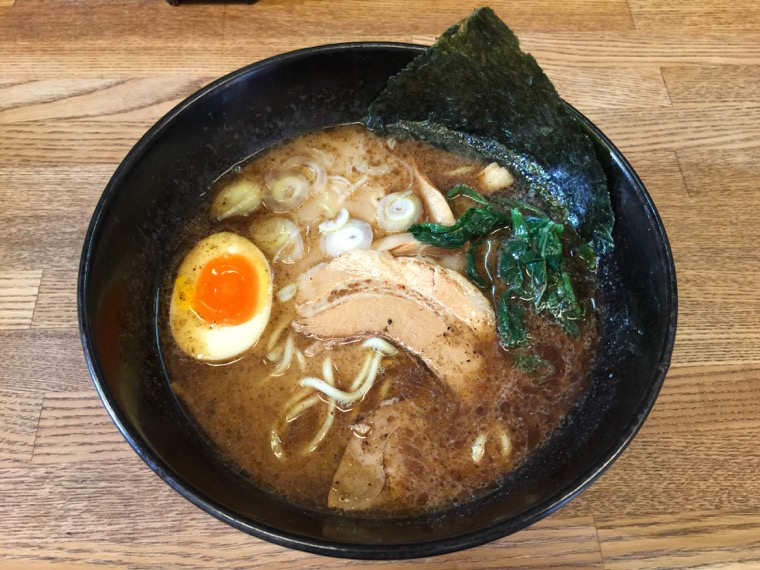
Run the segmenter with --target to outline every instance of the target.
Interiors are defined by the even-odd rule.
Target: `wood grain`
[[[745,102],[755,100],[757,95],[760,91],[760,66],[748,65],[717,66],[711,65],[696,65],[685,67],[664,67],[662,71],[670,98],[674,105],[692,104],[697,105],[701,104],[708,100],[718,103],[723,102]]]
[[[116,164],[83,166],[69,164],[67,160],[54,163],[45,160],[35,161],[31,160],[24,166],[9,167],[14,158],[6,154],[0,167],[0,201],[3,205],[0,214],[0,266],[25,270],[58,269],[70,272],[77,269],[84,236],[93,210],[114,169]],[[42,228],[30,239],[29,231],[33,228]],[[7,142],[7,135],[0,138],[0,150],[4,147],[3,139]],[[69,140],[64,144],[70,148],[72,144]]]
[[[75,328],[77,324],[76,290],[78,271],[72,268],[65,269],[45,269],[41,280],[39,292],[32,322],[32,327],[44,329]]]
[[[582,496],[587,504],[572,514],[585,514],[589,508],[595,516],[618,517],[695,512],[697,517],[701,513],[756,511],[760,506],[760,499],[746,489],[760,468],[760,457],[755,450],[755,442],[760,434],[757,412],[744,405],[742,395],[752,396],[754,389],[748,390],[743,381],[728,381],[722,373],[714,373],[703,379],[714,384],[712,392],[701,398],[688,392],[692,387],[679,387],[673,393],[666,387],[651,416],[653,426],[646,425],[616,464]],[[727,422],[736,419],[737,407],[742,418],[746,416],[748,428],[737,429]],[[674,423],[695,424],[695,429],[668,429]],[[680,410],[681,420],[670,419],[673,410]],[[756,371],[745,376],[757,381],[758,375]],[[712,430],[705,429],[710,419],[714,420]],[[708,411],[716,406],[722,411],[715,413]],[[693,413],[685,413],[683,408],[692,409]]]
[[[756,568],[760,562],[760,515],[745,512],[733,514],[712,514],[678,513],[648,517],[632,517],[626,520],[613,520],[597,519],[597,523],[606,569],[614,570],[631,568],[646,569],[673,568]]]
[[[672,247],[678,273],[679,301],[679,324],[674,361],[680,363],[760,363],[759,325],[760,293],[755,285],[760,271],[760,257],[747,254],[747,244],[741,228],[753,223],[760,214],[760,202],[753,198],[755,190],[754,182],[760,174],[760,168],[752,158],[754,151],[696,151],[690,149],[674,152],[634,152],[627,155],[653,198],[663,219]],[[721,311],[706,311],[704,307],[720,305]]]
[[[760,6],[757,2],[624,0],[496,0],[492,4],[554,81],[562,96],[596,123],[625,154],[646,185],[665,224],[678,270],[679,326],[671,370],[650,417],[626,451],[596,483],[557,513],[521,532],[472,550],[418,561],[379,563],[338,560],[287,550],[241,533],[205,514],[174,492],[140,460],[110,421],[89,379],[77,328],[76,283],[81,244],[92,212],[115,167],[145,131],[175,104],[214,79],[250,63],[287,51],[320,44],[366,40],[402,41],[425,44],[480,3],[472,1],[261,0],[254,4],[192,3],[173,8],[162,0],[83,2],[76,0],[0,0],[0,569],[35,568],[347,568],[372,566],[449,568],[750,569],[760,567],[760,267],[755,235],[760,213],[760,98]]]
[[[0,387],[0,442],[0,468],[28,464],[32,456],[39,419],[43,395],[42,392],[27,392],[6,390]]]
[[[629,5],[634,22],[639,29],[681,29],[721,31],[727,30],[738,31],[760,31],[760,5],[752,2],[744,3],[739,6],[730,6],[725,2],[695,2],[688,0],[670,0],[666,8],[656,0],[629,0]]]
[[[24,271],[6,271],[0,272],[0,330],[23,329],[29,328],[32,322],[35,304],[37,300],[42,274],[41,270],[26,270]]]
[[[5,388],[26,391],[59,392],[78,392],[89,390],[95,395],[82,352],[79,334],[76,329],[33,329],[14,331],[0,331],[0,377]]]
[[[32,463],[37,464],[83,463],[89,461],[99,462],[127,457],[132,454],[131,449],[123,445],[123,439],[119,433],[113,429],[113,424],[103,408],[101,401],[90,391],[78,393],[67,392],[58,394],[52,393],[45,396],[37,427]]]

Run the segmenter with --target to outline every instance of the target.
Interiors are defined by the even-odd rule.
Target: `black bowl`
[[[171,391],[159,353],[156,328],[157,292],[181,226],[201,203],[211,183],[234,164],[276,142],[313,129],[359,121],[388,78],[424,49],[418,46],[386,43],[359,43],[317,47],[275,57],[240,70],[217,81],[185,100],[148,131],[119,166],[96,208],[84,244],[78,284],[79,323],[85,355],[97,390],[117,427],[143,460],[174,489],[205,511],[243,531],[284,546],[332,556],[381,559],[426,556],[468,548],[508,535],[554,512],[600,476],[630,443],[653,405],[667,372],[675,334],[677,309],[675,270],[665,231],[648,194],[631,167],[606,137],[578,112],[577,119],[592,139],[608,177],[616,219],[614,252],[601,262],[603,321],[601,349],[593,370],[589,390],[565,424],[534,456],[492,493],[464,507],[419,518],[367,520],[308,511],[258,489],[229,466],[194,428]]]

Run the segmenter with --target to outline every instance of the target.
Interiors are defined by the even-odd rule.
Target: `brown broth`
[[[527,312],[531,335],[529,351],[550,364],[539,372],[527,373],[514,365],[515,350],[505,351],[496,340],[482,348],[485,364],[471,382],[473,398],[463,403],[416,358],[404,351],[383,360],[376,383],[365,398],[348,410],[338,410],[328,436],[312,453],[305,450],[330,410],[325,398],[290,423],[284,421],[285,410],[308,391],[297,384],[304,376],[321,376],[323,357],[331,355],[338,387],[345,389],[358,371],[367,352],[357,341],[329,346],[290,330],[295,346],[307,356],[303,370],[295,359],[282,376],[269,376],[276,365],[267,359],[269,339],[279,323],[289,323],[296,315],[292,302],[280,302],[275,298],[269,323],[259,343],[238,361],[218,366],[194,360],[179,351],[165,323],[160,326],[163,353],[173,388],[197,424],[223,455],[232,460],[258,485],[306,507],[323,510],[345,448],[356,427],[383,402],[406,402],[404,424],[388,439],[397,449],[399,477],[389,477],[385,494],[370,514],[380,515],[428,512],[467,501],[490,489],[549,438],[583,392],[596,347],[596,320],[592,317],[583,321],[579,339],[570,338],[550,317]],[[373,172],[383,164],[390,165],[388,172],[371,174],[367,186],[356,191],[345,204],[351,214],[369,220],[358,194],[365,191],[378,194],[405,189],[411,175],[403,164],[415,164],[438,187],[445,190],[460,182],[479,188],[473,177],[485,164],[457,157],[418,142],[384,140],[354,125],[306,135],[258,155],[219,181],[217,189],[236,176],[262,181],[269,171],[293,155],[319,156],[327,162],[335,155],[365,152],[366,160],[361,169]],[[313,219],[310,214],[335,204],[306,204],[290,215],[305,232],[306,254],[296,263],[271,262],[276,290],[296,280],[298,275],[313,265],[329,259],[320,249],[317,225],[327,217]],[[184,241],[188,249],[205,235],[226,230],[250,237],[250,225],[269,213],[263,206],[249,217],[215,222],[206,208],[193,222]],[[354,181],[366,175],[335,159],[327,170]],[[486,432],[483,458],[478,462],[473,461],[473,441]],[[173,275],[167,276],[162,313],[167,314]],[[582,284],[581,291],[587,300],[595,285],[590,281]],[[501,443],[502,430],[508,437],[512,449],[506,454]],[[273,428],[280,437],[279,447],[271,445]],[[175,268],[181,261],[186,250],[178,252]],[[375,240],[385,233],[376,228]]]

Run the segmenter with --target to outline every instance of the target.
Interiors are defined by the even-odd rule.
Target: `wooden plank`
[[[680,282],[685,293],[681,297],[681,332],[678,339],[688,343],[692,361],[707,361],[760,362],[760,323],[756,317],[760,312],[760,292],[756,284],[760,282],[760,267],[756,256],[748,255],[746,230],[760,217],[760,203],[756,198],[760,166],[754,158],[755,152],[750,150],[716,151],[679,150],[677,154],[690,198],[688,211],[681,211],[681,250],[686,261],[681,264]]]
[[[160,479],[154,475],[136,454],[121,459],[100,462],[66,463],[59,465],[31,465],[23,469],[11,468],[0,469],[0,518],[3,522],[3,537],[0,543],[0,559],[22,556],[33,561],[38,558],[45,559],[50,552],[64,553],[78,544],[72,556],[76,557],[71,562],[99,559],[98,545],[105,546],[104,554],[113,549],[126,555],[137,529],[146,534],[178,528],[181,518],[198,510],[187,502]],[[158,506],[169,498],[181,507],[175,510],[169,509],[160,512]],[[70,561],[61,556],[60,562]]]
[[[211,33],[228,40],[228,49],[244,49],[241,38],[286,35],[291,37],[299,35],[314,36],[350,32],[371,40],[381,35],[410,35],[422,29],[438,34],[482,4],[476,0],[439,0],[432,11],[423,3],[406,3],[400,15],[396,9],[399,3],[388,0],[378,0],[369,8],[364,0],[318,0],[311,2],[298,20],[293,20],[294,3],[290,0],[273,0],[253,6],[236,3],[188,3],[178,8],[167,7],[164,2],[142,2],[139,12],[118,2],[103,3],[95,13],[88,13],[85,6],[73,1],[66,2],[59,21],[64,29],[54,32],[52,39],[69,36],[74,23],[102,24],[101,29],[92,29],[89,34],[96,37],[107,34],[150,33],[141,29],[142,22],[152,21],[168,40],[183,39],[182,27],[190,27],[203,33]],[[515,30],[577,31],[634,30],[633,23],[626,0],[580,0],[568,3],[557,0],[538,0],[528,5],[518,0],[497,0],[489,5]],[[47,5],[46,0],[19,0],[16,8],[24,11],[16,17],[28,16],[42,22],[51,18],[44,11]],[[123,19],[127,12],[132,18]],[[110,21],[121,17],[122,21]]]
[[[760,104],[756,102],[727,104],[708,110],[701,106],[643,109],[612,110],[587,108],[579,102],[578,106],[624,153],[646,151],[694,151],[755,149],[760,147],[760,139],[756,135],[760,127]]]
[[[22,472],[0,470],[0,515],[6,523],[13,523],[0,546],[0,559],[12,556],[14,560],[33,564],[48,561],[74,565],[103,564],[133,568],[197,568],[260,567],[282,556],[286,550],[236,531],[197,509],[149,472],[134,453],[122,459],[32,467]],[[593,517],[558,517],[554,516],[503,540],[468,551],[428,559],[424,562],[434,568],[524,568],[526,563],[535,568],[602,568]],[[314,555],[287,551],[290,568],[311,568],[315,561]],[[320,567],[353,567],[372,563],[319,557]],[[38,543],[35,536],[65,536],[65,541]],[[399,565],[412,566],[416,562],[410,561]]]
[[[213,80],[211,76],[194,77],[173,75],[163,75],[159,77],[137,77],[129,79],[98,79],[74,81],[67,79],[25,81],[0,88],[0,120],[8,125],[36,121],[87,119],[91,120],[112,120],[122,122],[138,122],[148,125],[157,120],[183,99]],[[659,68],[609,69],[589,69],[580,73],[576,70],[559,67],[548,67],[547,71],[564,98],[570,101],[581,100],[595,107],[635,107],[670,106],[670,101]]]
[[[722,214],[729,214],[731,210],[740,216],[745,208],[749,208],[757,214],[758,202],[752,199],[757,196],[757,181],[760,176],[760,162],[756,161],[757,151],[747,149],[723,150],[717,148],[710,150],[700,150],[682,149],[677,153],[689,194],[714,209],[719,208]],[[737,210],[736,205],[741,203],[741,208]]]
[[[15,390],[48,392],[83,391],[91,389],[92,382],[85,363],[78,331],[73,329],[32,329],[28,330],[0,331],[0,379],[11,384],[6,385]]]
[[[77,267],[82,245],[91,214],[103,189],[116,167],[115,162],[105,166],[89,166],[85,167],[53,165],[44,161],[35,165],[31,163],[24,167],[9,167],[10,160],[4,160],[0,170],[0,201],[4,206],[0,213],[0,265],[32,270],[38,268],[71,270]],[[37,231],[30,235],[30,228],[44,228],[44,231]],[[36,152],[42,152],[45,142],[41,141]],[[60,132],[60,142],[66,137]]]
[[[95,92],[112,87],[124,82],[124,79],[106,79],[102,78],[86,79],[62,78],[58,79],[25,80],[17,81],[0,81],[0,111],[4,111],[18,107],[53,102],[74,96]]]
[[[95,79],[88,81],[73,82],[69,79],[59,79],[28,81],[0,89],[0,122],[8,124],[38,121],[107,118],[115,121],[142,122],[153,122],[162,116],[183,99],[211,81],[214,77],[195,77],[166,75],[158,77],[138,77],[127,79]]]
[[[0,543],[0,566],[0,570],[17,570],[21,568],[32,568],[36,570],[90,570],[94,567],[103,568],[128,568],[126,549],[115,547],[112,543],[105,541],[78,541],[69,543],[64,542],[57,544],[55,548],[41,546],[24,552],[17,548],[4,548]]]
[[[681,296],[679,311],[680,330],[677,336],[679,362],[704,363],[730,362],[760,363],[760,326],[757,316],[760,305],[760,292],[754,284],[760,282],[760,272],[753,268],[748,271],[736,270],[723,270],[717,267],[709,267],[707,262],[702,270],[683,270],[679,272],[679,285]],[[738,251],[735,256],[738,262],[742,255]],[[713,306],[714,310],[707,310],[707,306]],[[704,252],[712,257],[711,252]]]
[[[756,419],[749,421],[745,429],[724,434],[717,428],[711,433],[700,431],[693,433],[665,433],[656,427],[665,420],[656,420],[661,411],[657,405],[652,413],[653,429],[645,425],[625,452],[603,477],[588,489],[582,497],[586,507],[578,512],[592,511],[595,516],[621,517],[641,514],[654,515],[666,512],[704,512],[757,511],[760,507],[760,500],[753,483],[760,468],[760,456],[755,450],[760,431],[756,426]],[[742,413],[742,406],[735,406],[736,413]]]
[[[102,5],[96,11],[82,4],[68,4],[65,10],[51,11],[44,2],[24,2],[17,5],[13,17],[0,18],[0,37],[4,38],[4,57],[0,57],[0,75],[28,78],[71,76],[74,71],[80,76],[100,77],[106,69],[110,78],[115,73],[145,74],[157,69],[164,71],[207,70],[216,76],[253,61],[299,47],[346,41],[376,40],[407,41],[423,27],[431,34],[439,34],[480,4],[476,1],[456,2],[450,0],[438,3],[434,11],[416,3],[407,3],[400,18],[391,1],[384,11],[381,3],[374,3],[371,10],[362,0],[345,1],[332,0],[311,3],[307,12],[295,22],[292,17],[292,2],[264,2],[255,6],[200,4],[172,8],[164,2],[144,3],[138,11],[122,4]],[[515,1],[505,2],[495,6],[516,30],[633,30],[633,25],[625,0],[588,0],[571,4],[550,0],[527,4]],[[49,31],[44,42],[29,41],[40,27]],[[342,24],[335,22],[335,13],[340,11]],[[193,29],[192,37],[185,36],[188,29]]]
[[[20,466],[26,464],[31,460],[36,432],[39,420],[43,396],[42,392],[26,392],[10,390],[3,386],[0,390],[0,467]],[[7,383],[8,378],[3,378],[3,384]]]
[[[77,287],[78,269],[72,268],[68,269],[45,269],[43,274],[31,327],[40,328],[66,328],[73,329],[77,327],[77,301],[76,297]]]
[[[760,66],[752,65],[698,65],[683,67],[667,67],[662,69],[668,92],[674,105],[702,104],[705,100],[717,103],[751,101],[755,100],[760,90]]]
[[[731,432],[747,432],[760,433],[760,369],[744,364],[724,367],[682,366],[673,367],[668,375],[666,383],[657,401],[656,413],[652,413],[646,424],[646,433],[650,435],[692,434],[702,433],[708,436],[718,431],[725,435]]]
[[[151,125],[181,100],[205,84],[209,78],[182,78],[171,76],[163,78],[144,78],[120,81],[90,82],[80,90],[71,88],[63,81],[30,82],[0,90],[0,120],[6,123],[4,139],[0,140],[0,150],[7,158],[7,163],[25,164],[42,160],[49,163],[114,163],[119,161],[127,151]],[[571,102],[601,108],[629,105],[632,100],[645,107],[669,105],[667,94],[658,70],[594,70],[589,73],[556,72],[562,94]]]
[[[630,9],[637,29],[642,30],[656,29],[661,30],[669,30],[680,29],[722,31],[730,30],[735,31],[760,31],[760,5],[755,2],[732,2],[718,1],[696,2],[689,0],[670,0],[665,8],[658,0],[629,0]]]
[[[15,215],[26,217],[37,216],[39,221],[47,222],[44,227],[52,229],[59,229],[49,225],[59,218],[86,217],[92,212],[105,186],[113,173],[115,166],[65,165],[54,166],[48,165],[32,165],[24,167],[8,167],[5,162],[0,168],[0,200],[5,207],[0,212],[0,218],[5,226],[12,221]]]
[[[53,268],[69,268],[77,266],[89,219],[89,212],[75,215],[46,216],[42,215],[23,215],[15,216],[12,223],[8,224],[6,217],[0,214],[0,241],[4,246],[0,251],[0,263],[26,268],[41,264]],[[25,228],[33,227],[42,223],[49,233],[36,233],[32,239]]]
[[[573,67],[663,67],[681,65],[760,65],[760,32],[748,32],[739,34],[725,33],[700,33],[697,29],[675,34],[664,31],[643,31],[609,33],[601,32],[588,33],[566,32],[547,33],[543,32],[528,32],[519,34],[522,49],[532,54],[543,68],[551,65]],[[413,42],[428,45],[435,41],[435,35],[415,34],[412,38]]]
[[[92,121],[88,120],[72,121],[60,121],[30,122],[6,125],[4,129],[4,136],[0,143],[0,151],[6,159],[4,165],[30,165],[36,162],[51,165],[82,164],[108,164],[114,170],[120,161],[151,125],[152,121],[136,123],[122,123],[108,120],[102,121]]]
[[[757,568],[760,563],[760,515],[754,512],[728,513],[686,513],[672,509],[669,513],[652,516],[633,516],[623,519],[598,517],[597,522],[601,546],[604,558],[605,570],[677,568],[681,569],[700,568]]]
[[[544,70],[564,99],[572,104],[582,105],[586,108],[639,108],[668,107],[672,104],[661,73],[658,67],[585,68],[581,69],[566,66],[546,65]]]
[[[726,152],[671,153],[664,152],[633,152],[629,157],[652,197],[665,224],[676,263],[679,293],[679,327],[673,362],[680,363],[760,362],[760,326],[756,316],[760,308],[760,291],[751,284],[760,282],[760,259],[747,256],[744,229],[760,216],[760,204],[752,198],[757,167],[748,165],[752,151]],[[735,194],[728,196],[719,191],[725,184],[746,196],[740,212],[734,205]],[[721,259],[721,265],[715,265],[715,259]]]
[[[36,302],[42,276],[42,270],[11,270],[6,267],[0,273],[0,330],[26,329],[31,326]]]
[[[90,461],[114,460],[133,456],[134,452],[121,435],[106,412],[100,399],[93,389],[85,392],[50,393],[46,395],[39,418],[39,424],[34,445],[32,462],[36,464],[59,464],[72,462],[80,464]]]
[[[106,3],[95,10],[93,6],[79,2],[66,2],[57,10],[51,10],[48,2],[23,0],[17,2],[13,12],[8,11],[0,21],[0,29],[8,42],[40,36],[40,25],[44,28],[45,43],[50,42],[82,40],[92,41],[118,37],[128,42],[124,47],[137,38],[155,36],[157,42],[162,38],[170,45],[185,38],[188,29],[192,29],[196,40],[220,38],[223,30],[224,6],[206,4],[191,10],[176,11],[164,2],[142,2],[138,9],[130,3]],[[69,53],[77,51],[81,47],[74,45],[70,46]],[[154,24],[149,30],[144,27],[147,22]],[[118,49],[120,44],[116,41],[110,47]],[[208,50],[216,49],[214,45],[207,45]],[[131,55],[127,52],[121,56]]]
[[[198,76],[218,77],[253,62],[294,49],[331,43],[374,40],[381,41],[413,42],[427,45],[435,41],[436,35],[369,32],[349,30],[312,35],[302,33],[281,35],[262,32],[250,24],[241,35],[228,41],[233,44],[222,52],[212,39],[205,40],[201,37],[181,41],[161,36],[160,28],[148,37],[139,37],[139,31],[125,40],[118,52],[105,40],[99,41],[89,36],[77,39],[77,49],[72,51],[70,40],[52,38],[45,42],[31,42],[26,35],[7,39],[0,48],[0,73],[10,82],[67,78],[73,74],[84,79],[141,77],[159,74],[180,75],[189,71]],[[712,35],[674,35],[663,32],[625,32],[613,33],[600,31],[591,33],[569,32],[520,32],[523,49],[533,54],[544,67],[646,68],[700,65],[738,65],[751,66],[760,64],[760,33]],[[125,50],[132,52],[128,58],[118,56]],[[151,23],[145,23],[146,29],[153,29]],[[4,32],[0,16],[0,34]]]

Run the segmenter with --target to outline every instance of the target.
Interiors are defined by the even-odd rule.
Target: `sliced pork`
[[[388,253],[370,250],[355,250],[313,268],[299,278],[296,300],[296,328],[304,333],[323,340],[346,340],[378,335],[385,338],[419,357],[432,372],[459,395],[466,396],[471,392],[470,383],[482,364],[482,345],[494,339],[494,314],[490,303],[475,286],[459,273],[418,258],[394,257]]]

